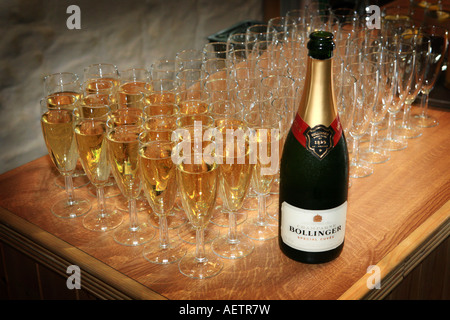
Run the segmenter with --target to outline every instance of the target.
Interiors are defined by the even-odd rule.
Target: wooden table
[[[0,175],[0,247],[2,251],[5,284],[13,288],[15,284],[10,282],[13,275],[21,272],[8,258],[6,253],[12,248],[46,269],[59,274],[64,279],[59,284],[61,292],[68,291],[65,283],[67,266],[75,264],[81,268],[81,286],[92,297],[110,299],[197,299],[201,300],[266,299],[345,299],[384,298],[418,264],[440,244],[447,240],[450,233],[450,112],[431,108],[430,113],[439,118],[440,126],[423,130],[423,136],[409,141],[408,149],[391,153],[391,161],[376,165],[373,175],[360,179],[353,179],[349,193],[346,240],[341,256],[328,264],[308,265],[295,262],[284,256],[278,248],[277,239],[255,243],[255,250],[250,256],[239,260],[224,260],[224,269],[218,276],[203,280],[193,280],[180,274],[177,264],[157,265],[146,262],[141,253],[143,247],[126,247],[115,243],[111,233],[95,233],[84,229],[80,218],[68,220],[55,217],[49,212],[53,199],[64,196],[64,191],[53,184],[56,172],[48,156],[43,157]],[[377,265],[381,273],[381,288],[369,290],[366,282],[375,275],[366,271],[370,265]],[[75,194],[87,196],[95,205],[95,198],[85,187],[77,190]],[[42,278],[36,288],[45,299],[47,289]],[[46,273],[37,267],[40,276]],[[220,228],[223,235],[227,228]],[[141,220],[146,218],[142,212]]]

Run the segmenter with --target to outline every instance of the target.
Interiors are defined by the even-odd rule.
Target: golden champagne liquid
[[[142,179],[142,183],[146,197],[153,210],[158,216],[167,215],[173,208],[177,191],[176,176],[176,168],[171,158],[173,144],[169,142],[162,142],[161,144],[157,143],[151,143],[140,148],[139,153],[139,162]]]
[[[144,94],[151,90],[151,86],[148,83],[140,81],[135,81],[133,82],[128,82],[120,86],[118,92],[118,102],[119,106],[131,107],[136,108],[143,109],[144,105]]]
[[[184,209],[192,225],[198,228],[204,228],[209,222],[216,199],[217,184],[219,171],[219,165],[215,163],[211,164],[204,163],[200,164],[191,164],[181,163],[177,169],[177,179],[179,190],[182,200]]]
[[[220,195],[225,204],[225,207],[233,212],[237,211],[241,208],[250,184],[252,172],[254,165],[250,165],[250,158],[249,153],[250,151],[248,138],[244,136],[231,140],[227,138],[226,131],[227,129],[242,130],[242,128],[230,128],[225,125],[219,129],[223,137],[223,151],[221,155],[220,174]]]
[[[176,97],[175,93],[167,91],[166,92],[162,91],[163,92],[152,92],[147,95],[145,97],[147,104],[159,104],[172,103],[176,103]]]
[[[162,116],[156,116],[148,118],[144,123],[143,128],[146,133],[145,135],[146,141],[171,141],[172,137],[172,133],[178,128],[176,122],[177,118],[174,116]]]
[[[108,132],[107,137],[108,146],[107,149],[108,157],[113,175],[117,184],[123,195],[127,198],[136,198],[139,196],[141,184],[139,174],[138,156],[139,150],[139,143],[138,139],[141,129],[139,126],[129,125],[122,125],[124,126],[119,126]]]
[[[76,124],[74,131],[78,148],[78,155],[85,172],[92,184],[93,184],[97,187],[105,185],[107,183],[110,173],[110,168],[107,156],[106,131],[106,124],[104,121],[96,120],[83,120]]]
[[[188,101],[183,101],[179,102],[180,112],[182,114],[190,115],[191,114],[203,114],[208,112],[208,105],[205,101],[199,100],[186,100]]]
[[[112,94],[115,87],[118,87],[119,83],[119,79],[109,78],[99,78],[97,79],[91,79],[87,81],[85,86],[85,90],[87,94],[92,94],[101,92],[102,93]]]
[[[76,143],[74,138],[73,125],[73,116],[71,110],[63,109],[52,109],[43,114],[41,118],[41,126],[46,146],[49,154],[53,162],[61,174],[66,175],[71,174],[74,170],[78,159]]]
[[[63,107],[68,108],[73,108],[75,107],[78,100],[82,97],[81,93],[68,91],[66,92],[59,92],[51,94],[47,97],[47,103],[49,108],[55,108],[59,107],[59,108]]]
[[[275,136],[272,130],[265,128],[257,128],[255,138],[256,145],[254,151],[257,152],[256,162],[252,174],[252,186],[256,193],[261,194],[265,194],[269,193],[278,170],[273,170],[274,164],[271,162],[279,158],[279,133]],[[261,150],[267,150],[264,155],[261,154]],[[276,157],[272,156],[273,152]],[[263,156],[266,159],[262,159]]]

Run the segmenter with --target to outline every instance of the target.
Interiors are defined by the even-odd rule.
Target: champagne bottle
[[[295,119],[287,136],[283,150],[280,168],[279,209],[279,246],[283,253],[291,259],[305,263],[322,263],[330,261],[339,256],[344,244],[349,174],[347,145],[336,108],[333,88],[332,63],[334,45],[332,33],[321,31],[310,33],[308,45],[308,63],[304,90]]]

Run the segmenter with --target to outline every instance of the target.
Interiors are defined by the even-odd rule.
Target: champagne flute
[[[233,101],[229,100],[219,100],[213,102],[209,104],[209,110],[208,114],[214,119],[214,126],[219,127],[226,123],[232,123],[233,121],[242,120],[242,115],[241,111]],[[229,224],[229,213],[222,208],[224,207],[220,205],[216,206],[213,214],[211,218],[211,222],[216,225],[223,227],[227,227]],[[246,220],[247,216],[245,212],[236,213],[235,218],[238,224],[242,223]],[[219,202],[227,196],[222,192],[224,191],[220,187],[218,196]]]
[[[253,242],[242,234],[237,232],[237,214],[242,207],[244,200],[249,188],[250,184],[253,167],[250,163],[249,129],[241,121],[234,119],[224,119],[217,128],[217,133],[215,136],[216,145],[220,151],[218,153],[218,160],[220,163],[219,186],[224,205],[222,209],[228,213],[228,234],[218,238],[212,242],[212,249],[214,253],[223,258],[234,259],[243,258],[252,252],[254,248]]]
[[[146,137],[145,133],[141,133],[139,140],[140,144],[139,153],[139,164],[144,193],[154,212],[159,218],[159,241],[151,241],[144,246],[143,253],[144,257],[150,262],[160,264],[168,264],[176,262],[182,258],[185,254],[185,250],[175,241],[169,238],[168,216],[174,207],[177,190],[176,177],[176,169],[171,157],[174,144],[171,140],[164,140],[148,141]]]
[[[91,183],[96,188],[97,200],[97,210],[87,215],[83,219],[83,225],[87,230],[105,232],[113,229],[119,226],[122,222],[123,218],[122,214],[116,210],[110,210],[106,208],[104,188],[110,176],[110,166],[107,158],[106,133],[106,123],[110,110],[109,104],[92,106],[88,109],[77,108],[73,110],[73,114],[75,123],[74,131],[80,160],[85,172]]]
[[[430,46],[431,46],[424,73],[424,77],[421,91],[422,95],[421,100],[421,112],[413,117],[412,121],[414,125],[421,127],[426,128],[435,126],[439,124],[438,120],[428,114],[428,101],[429,95],[433,88],[440,73],[443,62],[445,58],[449,40],[448,30],[440,26],[432,25],[422,27],[422,32],[431,39]]]
[[[47,96],[40,101],[42,113],[41,120],[41,125],[45,143],[51,159],[61,175],[64,177],[67,199],[59,200],[52,205],[51,211],[55,216],[63,218],[75,218],[84,215],[92,208],[89,200],[80,198],[75,198],[72,177],[74,171],[78,160],[77,148],[73,129],[74,119],[72,112],[75,107],[71,104],[64,104],[59,107],[51,102],[52,97]],[[71,96],[72,101],[77,102],[76,96]]]
[[[371,120],[370,136],[369,141],[369,145],[367,149],[361,152],[361,159],[366,162],[376,164],[385,162],[390,159],[390,155],[389,151],[379,147],[380,140],[378,136],[379,127],[385,118],[387,113],[387,110],[393,99],[395,87],[395,78],[393,53],[386,50],[382,50],[381,54],[377,53],[373,54],[373,53],[366,55],[366,59],[377,62],[380,68],[379,79],[379,90],[378,99],[374,109],[374,114]]]
[[[142,145],[153,141],[171,141],[175,130],[177,129],[177,114],[157,114],[155,115],[147,116],[143,124],[144,132],[140,134],[140,141]],[[175,229],[185,224],[186,220],[185,213],[177,208],[175,208],[166,214],[166,223],[169,229]],[[158,214],[153,210],[157,215],[149,214],[149,221],[155,228],[159,228]],[[152,105],[146,107],[153,107]]]
[[[67,104],[67,107],[75,108],[76,104],[72,101],[75,96],[77,104],[82,97],[82,90],[79,78],[77,74],[70,72],[60,72],[51,74],[44,77],[44,95],[50,98],[46,100],[50,105],[61,106]],[[85,178],[85,174],[81,167],[77,165],[73,174],[72,173],[74,189],[77,189],[86,185],[89,184],[89,180]],[[55,184],[64,189],[64,182],[61,182],[59,178],[55,178]]]
[[[223,267],[223,264],[218,257],[205,251],[204,231],[209,222],[212,211],[215,204],[218,184],[219,170],[219,165],[216,161],[215,156],[215,142],[207,141],[183,140],[176,145],[180,148],[180,153],[176,152],[173,158],[177,164],[177,180],[184,210],[191,224],[196,230],[196,248],[194,253],[190,252],[185,255],[179,262],[179,269],[181,273],[191,278],[200,279],[212,277],[220,273]]]
[[[412,82],[415,62],[415,49],[413,44],[409,41],[403,39],[403,36],[396,35],[387,38],[387,50],[393,53],[392,57],[394,60],[394,73],[396,76],[394,88],[394,93],[392,101],[388,108],[388,112],[389,116],[388,121],[388,127],[386,137],[382,143],[382,148],[392,151],[397,151],[405,149],[407,146],[407,141],[402,137],[395,134],[395,116],[401,109],[404,104]]]
[[[375,65],[369,61],[363,61],[363,63],[355,63],[347,66],[347,70],[351,72],[357,81],[356,102],[355,108],[352,114],[351,125],[349,129],[349,133],[353,139],[353,155],[350,167],[350,176],[354,178],[360,178],[369,176],[373,173],[373,169],[370,163],[365,162],[360,160],[360,142],[367,130],[374,113],[374,108],[378,98],[379,71]]]
[[[258,214],[257,218],[243,226],[243,233],[248,237],[255,240],[267,240],[277,237],[277,227],[267,220],[266,207],[266,198],[269,193],[278,170],[279,164],[280,116],[278,113],[264,109],[259,109],[251,112],[244,116],[244,121],[251,131],[250,142],[252,148],[250,161],[254,166],[252,174],[252,187],[258,198]]]
[[[107,146],[108,158],[112,168],[112,172],[118,186],[123,196],[128,200],[129,220],[129,224],[118,227],[114,232],[114,239],[117,243],[128,246],[136,246],[141,245],[149,241],[153,238],[155,233],[152,227],[145,223],[139,223],[136,205],[136,200],[139,196],[141,191],[141,185],[138,161],[139,143],[139,135],[142,131],[142,127],[134,122],[127,124],[123,118],[116,117],[108,120]]]
[[[409,91],[405,99],[403,118],[397,134],[405,138],[410,139],[420,137],[422,134],[422,128],[411,124],[411,110],[412,104],[416,99],[422,88],[427,64],[427,60],[429,56],[431,48],[431,39],[425,34],[421,32],[421,29],[417,29],[417,33],[411,33],[411,41],[413,41],[415,46],[415,67]]]
[[[171,140],[178,142],[177,146],[184,142],[184,145],[193,140],[198,144],[203,140],[212,140],[212,133],[214,126],[214,120],[210,115],[204,114],[196,114],[192,115],[183,115],[177,118],[176,122],[177,124],[177,128]],[[196,242],[197,233],[196,226],[191,223],[179,227],[178,236],[184,241],[191,244],[195,244]],[[206,228],[203,232],[203,240],[206,244],[212,241],[220,234],[218,230],[210,228]],[[179,194],[182,201],[180,186],[179,187]],[[183,208],[185,207],[181,204]]]

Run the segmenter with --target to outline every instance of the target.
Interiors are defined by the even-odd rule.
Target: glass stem
[[[387,140],[391,140],[390,141],[394,140],[394,136],[395,118],[395,114],[390,112],[389,113],[387,135]]]
[[[68,174],[70,175],[64,175],[65,183],[65,189],[68,199],[68,203],[69,205],[73,205],[74,203],[74,192],[73,183],[72,174]]]
[[[374,123],[371,124],[371,128],[370,137],[369,146],[368,150],[371,152],[375,152],[376,146],[375,148],[378,135],[377,125]]]
[[[235,213],[230,211],[229,214],[229,227],[228,238],[228,242],[233,243],[234,243],[238,242],[237,237],[237,226],[236,215]]]
[[[195,253],[196,259],[200,262],[202,262],[206,260],[205,253],[204,232],[204,229],[202,228],[196,228],[196,255]]]
[[[136,231],[138,228],[138,221],[136,205],[136,199],[134,198],[130,198],[128,201],[129,210],[130,222],[130,228],[132,231]]]
[[[104,188],[103,186],[96,189],[98,206],[99,210],[99,216],[103,217],[105,214],[105,201],[104,192]]]
[[[402,127],[407,129],[411,127],[410,124],[410,118],[411,104],[407,103],[405,103],[403,116],[402,123]]]
[[[359,152],[360,138],[358,137],[353,137],[353,155],[352,162],[355,166],[359,164]]]
[[[167,216],[164,214],[159,216],[159,222],[160,242],[160,247],[164,249],[168,248],[169,246],[169,240],[168,227]]]
[[[421,100],[421,116],[422,118],[426,118],[428,114],[428,97],[429,97],[428,93],[422,93]]]
[[[257,225],[261,226],[265,225],[266,209],[266,195],[264,194],[258,194],[258,208]]]

